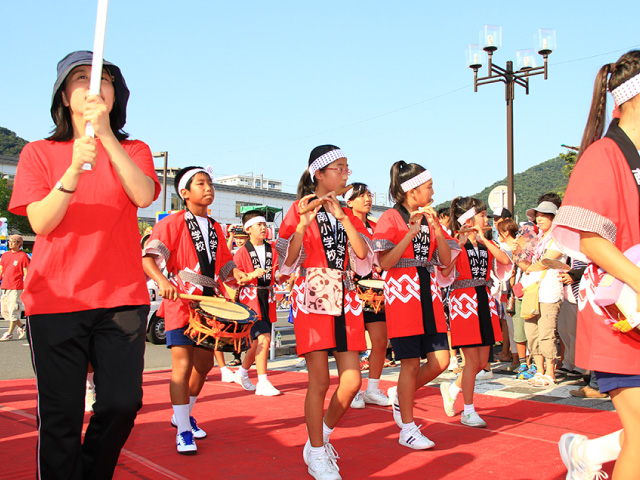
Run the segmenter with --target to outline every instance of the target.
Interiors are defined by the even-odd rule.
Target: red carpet
[[[443,412],[439,389],[427,387],[418,392],[416,400],[416,423],[423,425],[423,432],[437,444],[433,450],[416,451],[397,445],[398,432],[389,408],[368,406],[363,410],[349,410],[335,431],[331,441],[340,455],[340,472],[344,479],[461,479],[524,480],[563,479],[566,473],[557,449],[557,441],[564,432],[571,431],[594,437],[620,429],[619,420],[614,412],[482,395],[475,396],[475,407],[488,424],[487,429],[474,429],[460,425],[459,416],[450,419]],[[277,397],[258,397],[243,390],[239,385],[219,382],[219,369],[213,369],[193,412],[200,425],[210,435],[198,443],[198,454],[188,458],[175,453],[175,430],[168,424],[171,415],[168,388],[169,371],[148,372],[144,376],[144,406],[123,452],[114,479],[142,479],[311,479],[302,460],[302,447],[306,439],[303,412],[306,372],[270,372],[270,379],[285,395]],[[0,381],[0,448],[3,460],[1,479],[30,479],[35,477],[36,421],[35,380]],[[387,389],[393,383],[382,381],[381,388]],[[333,377],[332,392],[338,382]],[[256,381],[254,369],[250,376]],[[611,473],[610,463],[605,469]]]

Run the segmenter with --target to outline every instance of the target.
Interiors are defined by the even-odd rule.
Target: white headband
[[[476,212],[474,207],[473,207],[467,211],[462,215],[458,218],[458,223],[462,225],[465,224],[466,221],[470,219],[476,215]]]
[[[640,73],[639,73],[619,86],[614,89],[611,93],[614,99],[616,106],[619,106],[639,94],[640,94]]]
[[[352,200],[352,196],[354,193],[354,189],[352,188],[351,187],[348,191],[343,194],[343,196],[344,200],[348,202],[348,201]]]
[[[186,189],[186,185],[189,181],[192,178],[198,173],[202,172],[208,174],[212,181],[213,179],[213,169],[209,164],[207,167],[203,168],[198,167],[187,171],[181,178],[178,185],[178,191],[180,196],[184,201],[184,198],[181,193],[180,193],[182,189]]]
[[[315,176],[315,172],[325,167],[330,164],[334,161],[340,158],[346,158],[345,154],[339,149],[334,149],[322,155],[312,162],[307,169],[310,174],[312,180]]]
[[[257,216],[250,219],[244,224],[244,229],[246,233],[250,227],[258,223],[266,223],[267,221],[265,217],[261,216]]]
[[[410,189],[416,188],[430,180],[432,177],[428,170],[424,170],[424,171],[401,184],[401,187],[404,192],[408,192]]]

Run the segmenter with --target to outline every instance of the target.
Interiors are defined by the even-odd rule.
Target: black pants
[[[36,315],[28,317],[29,338],[33,365],[37,380],[38,400],[38,442],[37,457],[38,479],[108,479],[112,477],[121,450],[129,435],[138,411],[142,405],[142,373],[144,365],[145,335],[149,306],[126,306],[109,309],[99,309],[68,313]],[[86,381],[89,362],[93,366],[96,395],[95,409],[82,443],[82,435]]]

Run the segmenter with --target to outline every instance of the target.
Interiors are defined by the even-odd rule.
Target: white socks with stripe
[[[464,404],[464,408],[463,413],[465,415],[469,415],[475,412],[474,404],[469,404],[471,405]]]

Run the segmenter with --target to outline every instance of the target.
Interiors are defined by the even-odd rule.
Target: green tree
[[[7,218],[9,232],[18,232],[23,235],[35,235],[28,220],[25,216],[16,215],[8,211],[9,202],[11,197],[11,190],[9,187],[6,179],[0,177],[0,216]]]
[[[7,155],[18,156],[23,148],[28,142],[25,140],[19,137],[13,132],[5,128],[0,127],[0,154]]]

